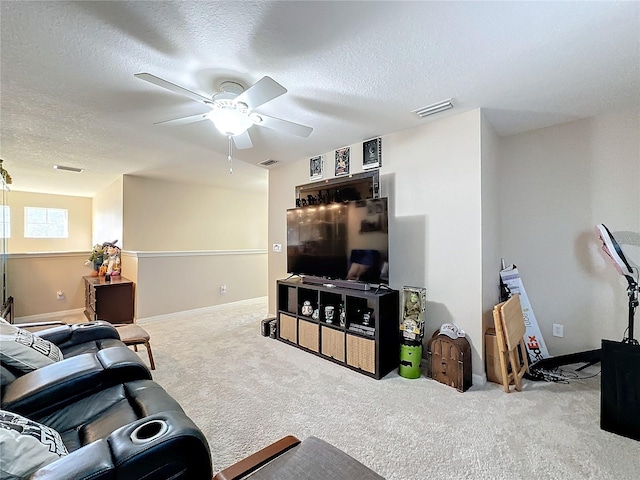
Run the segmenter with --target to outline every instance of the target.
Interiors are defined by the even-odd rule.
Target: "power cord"
[[[556,383],[569,384],[571,380],[583,380],[593,378],[601,374],[601,370],[592,375],[582,376],[573,371],[560,369],[559,367],[554,369],[539,369],[533,370],[525,377],[531,380],[545,381],[551,383]]]
[[[601,374],[601,370],[596,373],[592,375],[582,376],[577,373],[577,372],[558,369],[558,372],[562,375],[566,377],[570,377],[567,379],[581,380],[593,378]]]

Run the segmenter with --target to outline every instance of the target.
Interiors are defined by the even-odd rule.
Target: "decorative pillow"
[[[0,465],[0,478],[9,480],[26,478],[38,469],[68,454],[67,450],[58,432],[49,427],[10,412],[0,410]]]
[[[62,353],[58,347],[52,343],[28,331],[7,323],[0,322],[0,361],[5,364],[26,373],[44,366],[54,363],[63,359]]]

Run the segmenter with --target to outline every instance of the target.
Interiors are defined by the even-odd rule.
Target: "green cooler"
[[[420,365],[422,354],[422,345],[413,346],[402,344],[400,346],[400,358],[399,375],[405,378],[412,379],[419,378],[421,374]]]

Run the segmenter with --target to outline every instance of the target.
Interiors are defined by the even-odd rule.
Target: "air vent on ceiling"
[[[272,165],[278,163],[278,161],[273,159],[268,159],[259,163],[259,165],[267,167]]]
[[[73,172],[80,173],[84,171],[83,169],[79,168],[66,166],[58,165],[54,165],[53,168],[57,170],[60,170]]]
[[[452,105],[451,99],[447,99],[447,100],[429,105],[412,111],[412,113],[415,113],[421,118],[438,113],[453,108],[453,103]]]

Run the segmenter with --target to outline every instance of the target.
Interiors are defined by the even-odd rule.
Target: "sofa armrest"
[[[13,325],[20,328],[30,329],[50,327],[52,326],[67,325],[67,323],[60,321],[45,321],[41,322],[36,322],[18,323]]]
[[[3,389],[1,402],[2,408],[19,414],[28,416],[45,409],[54,408],[72,402],[77,397],[95,389],[100,383],[104,367],[93,354],[83,354],[48,365],[23,375],[7,385]]]
[[[103,339],[120,339],[118,332],[112,324],[104,321],[94,321],[75,324],[63,325],[33,332],[34,334],[52,342],[62,349],[80,344]]]
[[[185,413],[178,411],[166,411],[151,415],[117,429],[107,437],[116,470],[116,479],[123,480],[145,478],[162,479],[185,478],[192,480],[211,480],[212,476],[211,458],[208,444],[203,434]]]
[[[300,440],[293,436],[287,436],[285,437],[221,471],[216,474],[213,480],[235,480],[243,477],[251,473],[283,453],[300,444]]]
[[[113,347],[103,349],[94,354],[105,370],[105,379],[110,383],[124,383],[135,380],[146,379],[151,380],[152,376],[149,370],[141,360],[137,353],[134,352],[123,344],[123,347]]]
[[[38,414],[43,415],[51,411],[69,404],[94,392],[121,383],[143,379],[151,379],[151,374],[135,352],[124,346],[104,349],[95,354],[89,353],[74,356],[38,369],[18,377],[2,389],[1,404],[2,408],[27,416]]]
[[[105,439],[95,441],[39,469],[31,476],[29,480],[129,480],[145,478],[152,478],[156,480],[168,480],[176,478],[187,478],[191,480],[211,480],[212,472],[211,459],[207,442],[202,433],[183,412],[172,411],[149,416],[124,426],[116,430]]]
[[[71,326],[67,324],[57,325],[48,326],[44,329],[37,329],[29,328],[29,330],[32,330],[34,335],[36,335],[56,345],[60,345],[67,341],[71,338],[72,332]]]
[[[113,463],[110,449],[106,440],[98,440],[79,449],[39,469],[31,475],[30,480],[115,480],[115,467]]]
[[[72,331],[72,336],[76,344],[77,343],[84,343],[88,341],[111,338],[116,339],[121,339],[115,327],[111,323],[100,320],[96,321],[93,321],[75,324],[71,325]]]

